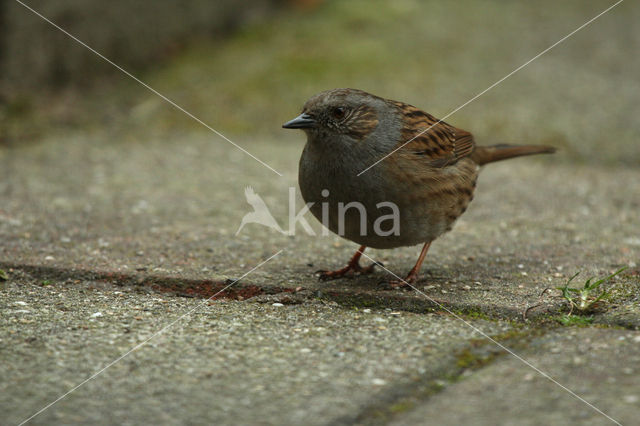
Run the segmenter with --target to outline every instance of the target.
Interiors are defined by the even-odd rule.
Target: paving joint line
[[[467,339],[464,344],[457,345],[454,357],[451,361],[446,363],[434,372],[426,373],[419,376],[419,380],[408,380],[405,384],[401,382],[395,386],[373,398],[373,401],[360,410],[355,416],[344,416],[331,424],[345,424],[362,423],[367,424],[373,421],[382,419],[387,422],[391,421],[399,417],[398,413],[394,412],[393,408],[399,404],[423,403],[427,402],[434,396],[446,390],[460,380],[466,378],[465,372],[469,371],[476,372],[492,366],[501,361],[508,354],[503,351],[496,350],[495,355],[489,361],[478,366],[461,367],[457,365],[457,359],[464,350],[473,348],[472,342],[476,339]],[[529,340],[546,336],[550,330],[541,328],[531,330],[523,335],[508,338],[503,340],[510,345],[514,342],[529,341]]]

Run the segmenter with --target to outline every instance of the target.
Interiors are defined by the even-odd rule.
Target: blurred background
[[[131,1],[30,0],[26,3],[230,138],[276,140],[301,136],[280,130],[280,124],[297,114],[305,100],[318,91],[338,87],[356,87],[384,97],[407,101],[441,118],[612,4],[613,0],[512,2],[496,0],[446,2],[409,0],[390,1],[252,0],[237,2],[231,0]],[[640,4],[628,0],[446,120],[475,134],[479,143],[541,143],[559,146],[565,160],[601,164],[640,165],[640,54]],[[208,131],[13,0],[0,0],[0,145],[15,146],[37,143],[53,135],[78,131],[104,133],[113,141],[141,142],[156,136]]]

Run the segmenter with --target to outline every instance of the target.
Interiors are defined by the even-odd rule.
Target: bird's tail
[[[482,165],[493,162],[499,161],[516,157],[530,155],[546,153],[553,153],[557,150],[553,147],[540,145],[513,145],[499,144],[501,145],[483,146],[477,146],[471,156],[471,157],[477,164]]]

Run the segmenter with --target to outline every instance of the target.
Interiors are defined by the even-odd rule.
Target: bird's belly
[[[315,202],[310,209],[313,215],[326,227],[335,233],[358,244],[376,248],[391,248],[415,245],[433,240],[448,230],[454,221],[449,219],[426,201],[419,205],[403,206],[390,200],[385,200],[368,206],[363,204],[365,208],[361,209],[341,201],[333,202],[325,199],[322,203]],[[393,203],[398,208],[392,208],[389,203]]]
[[[455,220],[446,215],[437,200],[431,200],[427,197],[407,197],[405,192],[408,188],[401,190],[386,188],[374,184],[365,186],[347,184],[335,185],[336,179],[326,179],[316,174],[313,179],[300,179],[301,192],[306,203],[313,203],[309,210],[325,227],[337,234],[358,244],[376,248],[392,248],[419,244],[433,240],[448,230]]]
[[[431,241],[451,229],[455,221],[465,210],[472,198],[478,169],[476,165],[463,160],[450,171],[450,178],[439,171],[438,179],[432,182],[427,179],[410,179],[405,176],[388,176],[388,167],[375,167],[358,177],[351,169],[336,166],[335,163],[300,162],[299,182],[303,198],[308,203],[313,203],[309,210],[322,224],[333,232],[358,244],[376,248],[391,248],[414,245]],[[404,186],[396,183],[405,182]],[[463,184],[459,178],[464,178]]]

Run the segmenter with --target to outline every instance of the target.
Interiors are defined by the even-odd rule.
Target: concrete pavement
[[[487,167],[481,174],[476,200],[452,232],[434,243],[417,286],[425,294],[387,289],[380,283],[393,277],[381,270],[370,276],[320,283],[313,274],[314,270],[342,266],[356,246],[332,236],[309,236],[299,227],[295,236],[287,236],[257,224],[249,224],[236,236],[242,216],[251,211],[243,194],[248,185],[264,198],[282,227],[286,227],[289,187],[294,186],[301,139],[244,142],[250,151],[284,173],[281,178],[223,142],[202,134],[169,135],[166,140],[114,142],[105,133],[63,135],[36,145],[0,150],[0,266],[9,278],[0,284],[0,412],[7,425],[22,421],[173,321],[173,326],[32,420],[36,423],[98,424],[189,423],[254,424],[411,424],[422,423],[537,424],[607,424],[611,421],[478,334],[474,326],[513,350],[619,422],[632,425],[640,405],[636,368],[640,346],[640,293],[637,212],[640,207],[640,174],[637,169],[586,167],[566,161],[561,153],[552,158],[523,159]],[[577,271],[576,285],[593,275],[602,276],[625,266],[630,268],[610,283],[614,293],[589,327],[562,327],[555,319],[565,306],[555,292],[541,292],[561,285]],[[415,261],[419,247],[366,252],[399,276],[405,274]],[[205,300],[279,250],[284,251],[212,301]],[[526,320],[521,319],[524,309],[534,305]],[[309,214],[308,219],[318,234],[320,229]]]

